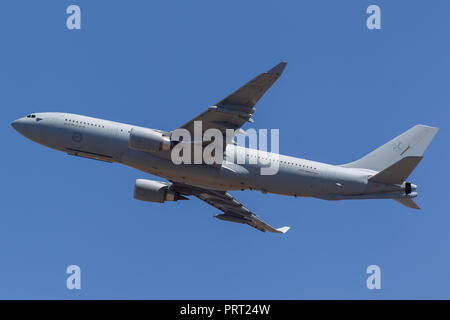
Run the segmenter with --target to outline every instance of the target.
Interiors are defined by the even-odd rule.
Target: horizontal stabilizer
[[[420,210],[420,207],[410,198],[405,198],[401,199],[392,199],[403,205],[409,208],[416,209]]]
[[[373,181],[381,183],[390,184],[399,184],[403,183],[415,168],[422,159],[422,156],[407,156],[396,162],[392,165],[381,171],[369,179]]]

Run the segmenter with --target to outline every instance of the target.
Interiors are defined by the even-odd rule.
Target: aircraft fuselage
[[[282,155],[268,153],[267,158],[278,162],[278,172],[273,175],[260,175],[261,161],[266,159],[259,159],[257,150],[240,147],[232,144],[227,144],[224,161],[221,166],[186,164],[175,165],[171,160],[169,151],[153,153],[135,150],[129,147],[130,131],[136,126],[74,114],[50,112],[34,114],[30,117],[20,118],[12,123],[13,127],[23,135],[31,140],[51,148],[74,155],[111,162],[117,162],[166,179],[204,188],[219,190],[259,190],[263,192],[295,196],[313,196],[337,201],[342,196],[346,197],[366,195],[377,198],[389,198],[402,197],[405,185],[375,183],[368,179],[378,172],[368,169],[348,168]],[[242,154],[248,155],[245,164],[235,164],[231,155]],[[250,157],[257,158],[250,161]]]

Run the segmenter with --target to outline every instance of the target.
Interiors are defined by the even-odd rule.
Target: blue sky
[[[1,51],[0,96],[2,115],[1,136],[3,141],[0,229],[0,298],[85,299],[103,298],[172,299],[337,299],[450,298],[450,240],[447,192],[449,155],[450,49],[448,17],[449,1],[187,1],[9,1],[0,4]],[[122,166],[72,157],[32,143],[13,130],[9,122],[32,112],[53,111],[70,112],[154,128],[173,130],[281,60],[289,62],[284,74],[258,104],[253,128],[280,128],[280,153],[336,164],[355,160],[419,122],[441,128],[410,180],[418,185],[420,212],[403,207],[391,200],[334,202],[263,194],[255,191],[233,193],[238,199],[272,225],[293,227],[286,235],[265,234],[242,225],[223,222],[211,217],[218,212],[198,200],[161,204],[139,202],[132,197],[135,178],[152,178],[147,174]],[[73,263],[82,267],[82,290],[67,290],[65,269]],[[82,7],[82,30],[66,29],[66,8],[73,3]],[[382,30],[367,30],[365,9],[371,4],[379,4],[382,16]],[[381,266],[381,290],[366,289],[366,267],[373,264]]]

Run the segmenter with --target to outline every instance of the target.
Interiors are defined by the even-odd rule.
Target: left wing
[[[178,193],[186,195],[192,195],[225,213],[213,216],[219,219],[238,223],[247,224],[263,232],[286,233],[291,227],[274,228],[263,221],[259,219],[259,217],[244,206],[231,195],[228,192],[205,189],[178,183],[174,181],[172,186]]]
[[[202,125],[202,133],[210,128],[215,128],[221,131],[225,139],[226,135],[226,129],[231,129],[236,130],[240,128],[247,122],[253,122],[252,116],[255,110],[254,106],[264,94],[281,75],[286,65],[286,62],[281,62],[270,70],[259,75],[231,94],[219,102],[215,105],[210,107],[198,116],[185,124],[181,128],[187,129],[193,137],[194,135],[194,121],[201,121]]]

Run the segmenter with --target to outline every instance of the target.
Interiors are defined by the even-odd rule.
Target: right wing
[[[291,227],[274,228],[263,221],[259,219],[259,217],[244,206],[231,195],[227,192],[200,188],[184,184],[173,182],[172,187],[179,193],[185,195],[193,195],[223,212],[224,213],[213,216],[221,220],[238,223],[247,224],[263,232],[286,233]]]

